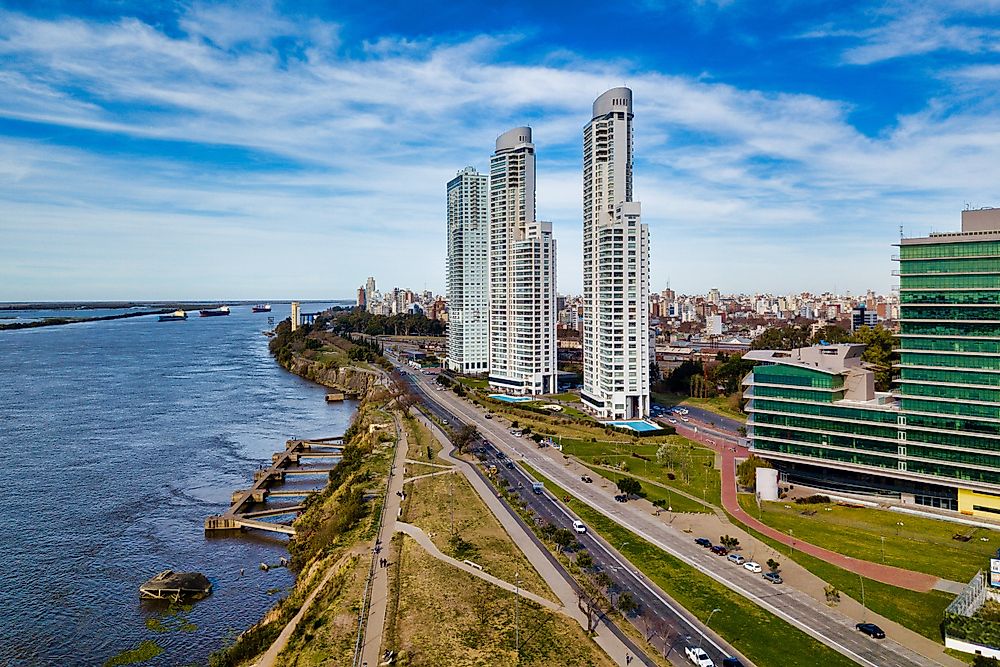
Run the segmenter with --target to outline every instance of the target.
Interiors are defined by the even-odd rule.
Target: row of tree
[[[371,335],[444,335],[446,326],[440,321],[428,318],[422,314],[412,313],[408,314],[382,315],[372,314],[361,308],[356,308],[349,310],[335,310],[332,319],[332,325],[335,331],[361,333]]]

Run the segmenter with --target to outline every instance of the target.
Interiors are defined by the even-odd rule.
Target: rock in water
[[[177,600],[186,599],[199,599],[210,594],[212,589],[211,583],[203,574],[196,572],[188,572],[178,573],[171,570],[165,570],[147,581],[139,587],[140,598],[147,599]]]

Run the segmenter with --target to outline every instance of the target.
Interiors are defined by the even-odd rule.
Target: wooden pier
[[[221,515],[214,515],[207,518],[204,525],[206,533],[218,531],[235,531],[249,529],[257,529],[295,536],[295,529],[289,524],[260,520],[260,518],[296,514],[304,507],[300,504],[284,507],[278,507],[250,510],[251,505],[266,504],[267,498],[300,498],[316,493],[315,489],[296,489],[270,488],[275,484],[283,483],[287,476],[329,474],[334,468],[330,466],[300,466],[302,459],[313,459],[341,457],[343,449],[343,436],[306,440],[288,440],[284,451],[272,454],[272,464],[269,468],[256,470],[253,476],[253,485],[249,488],[236,491],[232,494],[231,507]]]

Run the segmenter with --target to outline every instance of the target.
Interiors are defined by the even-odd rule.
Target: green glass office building
[[[746,357],[761,362],[745,380],[748,403],[748,432],[754,452],[775,462],[792,480],[845,490],[896,495],[903,500],[1000,520],[1000,208],[963,212],[962,231],[900,240],[900,325],[896,387],[890,394],[872,390],[872,373],[861,363],[861,345],[822,346],[790,351],[754,351]]]

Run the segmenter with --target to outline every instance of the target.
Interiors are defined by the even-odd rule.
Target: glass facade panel
[[[901,332],[904,336],[908,334],[943,336],[969,336],[994,338],[1000,340],[1000,326],[996,324],[969,322],[957,322],[953,324],[933,323],[918,323],[902,321],[901,326]],[[906,316],[901,313],[901,318]],[[932,318],[936,319],[946,319],[944,318]]]
[[[768,397],[789,398],[822,402],[831,402],[843,397],[843,392],[836,392],[817,390],[794,389],[764,386],[755,384],[753,390],[754,396]]]
[[[987,356],[974,357],[959,355],[933,354],[923,354],[907,352],[902,352],[900,356],[900,364],[916,366],[931,366],[945,368],[977,368],[985,370],[1000,370],[1000,356],[993,357]],[[982,381],[977,384],[987,384]]]
[[[900,293],[900,304],[1000,304],[1000,291],[985,291],[963,290],[961,291],[946,291],[942,292],[928,291],[908,291]]]
[[[754,398],[750,410],[764,410],[803,414],[808,414],[854,420],[860,420],[896,424],[898,420],[898,413],[890,410],[868,410],[851,407],[844,407],[832,405],[814,405],[789,401],[776,401]]]
[[[947,275],[943,274],[939,276],[901,276],[900,290],[913,289],[937,289],[1000,288],[1000,275]]]
[[[957,307],[945,305],[939,306],[901,306],[900,313],[901,319],[957,320],[991,320],[1000,321],[1000,307],[985,306],[981,307]]]
[[[911,398],[903,396],[901,400],[903,411],[909,411],[930,412],[996,419],[1000,418],[1000,405],[982,405],[959,402],[937,401],[929,401]]]
[[[900,250],[900,260],[904,260],[927,258],[944,258],[988,256],[995,260],[1000,254],[1000,241],[982,241],[980,242],[945,242],[937,244],[901,245]]]
[[[900,265],[900,273],[902,278],[909,274],[926,273],[946,273],[950,274],[967,273],[1000,273],[1000,268],[995,259],[987,257],[965,258],[930,260],[903,261]]]
[[[833,388],[839,388],[843,386],[843,377],[802,368],[777,364],[771,365],[761,365],[755,369],[754,380],[766,383],[810,387]]]
[[[909,350],[925,350],[959,352],[966,352],[980,354],[1000,354],[1000,340],[995,341],[949,339],[917,338],[900,336],[900,347]]]
[[[945,369],[939,370],[923,369],[901,368],[901,378],[907,380],[919,380],[931,382],[987,386],[1000,386],[1000,373],[988,373],[963,370],[955,370]]]

